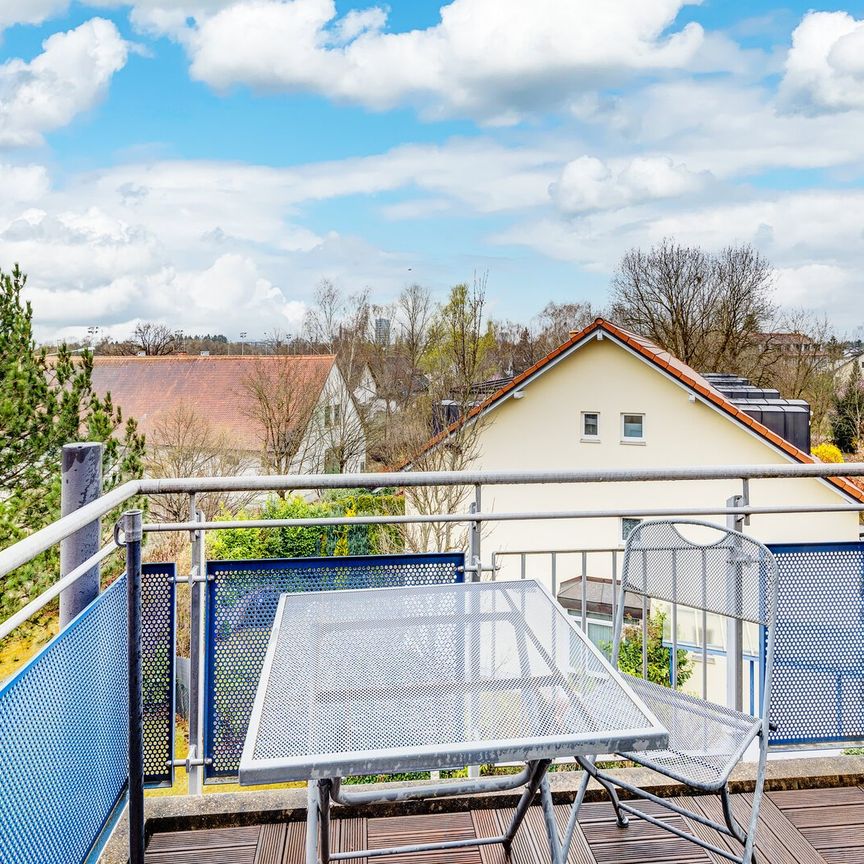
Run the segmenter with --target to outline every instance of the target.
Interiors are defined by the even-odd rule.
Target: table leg
[[[309,780],[307,787],[307,809],[306,832],[306,864],[319,864],[318,855],[319,801],[317,781]]]
[[[331,781],[328,779],[318,781],[318,793],[320,816],[320,852],[321,864],[330,864],[330,817]]]
[[[530,806],[544,777],[551,760],[547,759],[529,762],[531,773],[530,778],[519,800],[509,827],[503,836],[502,844],[505,850],[509,854],[514,837]]]
[[[563,864],[562,850],[559,835],[555,819],[552,797],[548,779],[548,774],[544,773],[540,787],[542,808],[550,846],[550,852],[552,864]]]

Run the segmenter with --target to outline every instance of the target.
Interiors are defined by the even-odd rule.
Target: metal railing
[[[184,522],[141,524],[140,517],[128,512],[114,541],[79,566],[0,626],[0,639],[55,598],[66,587],[121,545],[126,548],[129,634],[130,798],[138,799],[143,780],[143,768],[136,754],[141,750],[141,714],[136,694],[141,691],[140,615],[136,616],[141,604],[140,555],[142,538],[148,533],[172,531],[188,532],[192,551],[191,573],[179,575],[175,581],[189,583],[191,628],[190,715],[189,792],[202,792],[206,758],[204,742],[207,570],[205,551],[206,531],[236,527],[254,528],[379,525],[417,525],[427,523],[460,523],[468,526],[468,558],[464,569],[476,579],[494,570],[501,557],[514,551],[497,549],[490,567],[482,563],[483,526],[493,522],[597,519],[614,517],[719,516],[738,527],[751,515],[850,512],[864,512],[864,504],[752,506],[749,497],[749,480],[760,479],[864,477],[864,465],[746,465],[698,468],[556,471],[456,472],[197,478],[130,481],[0,552],[1,577],[139,495],[188,494],[190,518]],[[196,494],[214,491],[292,491],[391,487],[461,487],[470,503],[466,512],[275,520],[206,521],[196,506]],[[621,484],[666,481],[686,482],[704,480],[733,480],[741,483],[741,495],[712,507],[614,508],[508,512],[483,511],[482,490],[485,486],[616,483]],[[552,557],[553,578],[557,581],[558,555],[570,553],[566,550],[556,550]],[[741,658],[740,634],[730,643]],[[740,678],[730,693],[741,693]],[[583,599],[587,570],[583,559]],[[137,860],[140,849],[133,849],[132,862]],[[133,823],[142,817],[138,807]],[[580,555],[598,550],[578,550]]]

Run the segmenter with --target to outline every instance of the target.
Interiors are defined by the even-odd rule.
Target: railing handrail
[[[618,468],[556,471],[509,471],[393,472],[345,474],[265,475],[226,477],[200,477],[132,480],[114,489],[97,499],[0,552],[0,578],[135,496],[178,493],[264,491],[397,487],[565,484],[630,482],[769,479],[851,477],[864,476],[864,463],[802,463],[783,465],[742,465],[699,467],[622,469]],[[693,515],[749,512],[745,510],[719,509]],[[799,512],[830,512],[830,508],[807,508]],[[835,509],[836,511],[864,509],[863,505]]]

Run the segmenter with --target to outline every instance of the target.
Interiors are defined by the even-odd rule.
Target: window
[[[581,416],[582,420],[582,438],[594,440],[599,439],[599,413],[593,412],[582,412]]]
[[[325,406],[324,417],[324,423],[326,429],[336,425],[340,422],[340,411],[341,407],[340,403],[332,403],[334,404]]]
[[[336,448],[328,448],[325,452],[323,460],[323,472],[328,474],[333,473],[340,473],[341,468],[339,454]]]
[[[644,442],[644,414],[622,414],[622,441],[627,442]]]
[[[629,517],[623,517],[621,520],[621,539],[625,544],[631,532],[644,520],[639,518]]]

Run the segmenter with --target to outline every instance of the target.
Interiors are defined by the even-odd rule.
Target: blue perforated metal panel
[[[13,864],[73,864],[84,861],[113,812],[126,787],[128,725],[127,692],[127,622],[125,575],[106,590],[0,690],[0,862]]]
[[[463,581],[464,553],[314,558],[208,562],[207,635],[207,678],[205,702],[205,755],[214,761],[205,769],[207,778],[237,776],[243,743],[280,593],[450,583]]]
[[[772,737],[772,745],[864,741],[864,545],[857,543],[834,544],[795,544],[770,546],[776,557],[780,574],[772,701],[772,718],[780,728]]]
[[[143,682],[145,782],[148,786],[173,784],[173,769],[168,762],[173,758],[174,738],[175,653],[176,636],[175,625],[175,583],[176,565],[172,563],[147,563],[142,566],[142,672]]]

